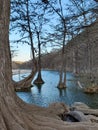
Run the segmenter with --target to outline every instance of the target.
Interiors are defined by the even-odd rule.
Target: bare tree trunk
[[[43,84],[44,82],[42,78],[41,69],[41,45],[40,41],[39,32],[37,32],[38,44],[38,51],[39,49],[38,54],[38,73],[37,77],[34,82],[36,84]]]
[[[78,47],[76,47],[73,52],[73,71],[76,76],[78,75],[79,71],[79,65],[78,61],[79,63],[78,58]]]
[[[61,64],[60,77],[58,87],[59,88],[66,88],[66,66],[64,62],[65,62],[64,59],[65,61],[64,57],[64,53],[62,53],[62,62],[61,60],[62,64]]]
[[[63,45],[62,50],[61,54],[62,52],[61,56],[61,60],[62,58],[61,63],[62,61],[60,73],[60,78],[58,86],[58,88],[66,88],[66,62],[65,64],[66,60],[65,62],[66,59],[64,57],[65,49],[65,45],[66,31],[66,26],[64,18],[63,21],[64,26],[63,39]]]

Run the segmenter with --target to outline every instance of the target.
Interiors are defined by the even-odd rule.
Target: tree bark
[[[65,48],[65,44],[66,32],[66,26],[65,19],[62,19],[64,31],[63,34],[63,43],[62,50],[61,54],[62,52],[61,57],[62,60],[61,63],[62,61],[60,73],[60,78],[58,86],[58,88],[63,89],[61,88],[66,88],[66,62],[65,64],[66,60],[67,59],[64,59]]]
[[[25,79],[21,80],[18,82],[13,81],[14,83],[14,85],[15,91],[26,91],[31,90],[29,89],[33,86],[32,85],[31,83],[37,71],[38,70],[32,70],[31,74],[27,77]]]
[[[37,77],[34,82],[34,84],[43,84],[44,82],[43,78],[42,80],[41,67],[41,47],[40,38],[40,34],[41,33],[37,32],[38,46],[38,73]]]

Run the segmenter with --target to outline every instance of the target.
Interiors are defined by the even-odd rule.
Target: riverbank
[[[31,71],[31,69],[13,69],[12,72],[13,75],[22,74],[30,73]]]

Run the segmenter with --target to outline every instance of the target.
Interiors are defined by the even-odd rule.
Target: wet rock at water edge
[[[63,117],[64,122],[65,121],[72,122],[80,122],[87,121],[87,119],[85,115],[83,115],[85,114],[80,111],[78,111],[74,110],[76,111],[71,111],[67,113],[66,112],[64,116]]]

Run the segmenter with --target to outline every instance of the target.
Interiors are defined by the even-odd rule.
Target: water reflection
[[[43,85],[42,84],[38,84],[36,85],[35,85],[38,90],[39,95],[41,93],[41,89]]]
[[[66,88],[62,89],[59,89],[58,87],[59,92],[59,96],[62,97],[66,95]]]
[[[44,84],[40,85],[36,86],[38,85],[33,85],[32,89],[31,87],[31,92],[29,93],[23,92],[25,93],[21,92],[18,92],[17,95],[25,101],[25,102],[38,105],[41,106],[47,107],[50,104],[54,102],[63,102],[69,105],[73,104],[75,102],[83,102],[90,106],[90,107],[94,108],[98,108],[98,94],[90,95],[88,95],[84,93],[83,92],[81,88],[79,88],[77,82],[73,74],[69,73],[67,73],[67,80],[66,84],[67,88],[65,89],[58,89],[57,87],[59,79],[59,75],[58,72],[54,71],[42,71],[42,75],[45,82]],[[17,74],[16,76],[16,81],[17,79]],[[15,75],[14,78],[15,80]],[[73,80],[74,78],[75,80]],[[36,79],[36,76],[35,77]],[[32,82],[33,84],[33,81]]]

